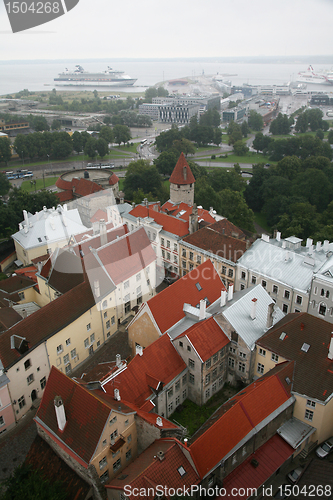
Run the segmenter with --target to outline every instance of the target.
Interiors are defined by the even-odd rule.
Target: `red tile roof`
[[[201,299],[207,298],[211,304],[219,298],[222,290],[225,290],[225,286],[215,269],[211,261],[208,260],[150,299],[147,304],[161,332],[164,333],[176,323],[184,317],[183,307],[185,302],[195,307],[199,304]],[[199,283],[201,290],[197,288],[196,283]]]
[[[199,477],[195,470],[187,459],[183,451],[184,447],[178,440],[170,438],[157,440],[151,445],[133,462],[127,467],[114,479],[110,483],[106,484],[106,488],[114,488],[123,490],[126,485],[130,485],[132,491],[136,488],[148,490],[156,487],[156,485],[162,485],[168,488],[188,488],[199,483]],[[155,499],[155,492],[151,495],[144,495],[146,500]],[[182,477],[179,471],[180,467],[184,467],[185,473]],[[163,453],[163,460],[157,459],[159,451]],[[129,494],[128,498],[134,499],[138,497]]]
[[[91,217],[90,221],[91,223],[95,222],[99,222],[102,218],[103,219],[106,221],[107,221],[107,212],[101,209],[98,209],[95,214]]]
[[[134,404],[140,409],[149,398],[155,394],[149,382],[152,379],[157,380],[163,384],[163,386],[167,384],[183,371],[186,369],[186,365],[171,342],[168,335],[161,337],[146,348],[141,357],[138,353],[123,372],[117,375],[115,379],[103,386],[107,393],[113,395],[114,388],[119,389],[121,399],[126,402]]]
[[[175,204],[169,200],[161,206],[161,211],[162,211],[170,215],[174,216],[183,220],[189,221],[189,217],[194,207],[183,202],[179,203],[180,204]],[[209,211],[202,208],[198,208],[198,220],[203,220],[210,224],[215,223],[215,219],[210,215]]]
[[[254,488],[258,489],[262,485],[283,465],[285,461],[291,457],[295,450],[278,435],[276,434],[251,455],[238,467],[231,472],[223,481],[223,487],[226,491],[224,495],[216,497],[216,500],[224,500],[228,497],[238,500],[244,500],[244,495],[235,495],[235,492],[247,491],[248,488]],[[258,467],[254,467],[250,462],[254,459],[259,463]]]
[[[196,323],[183,333],[178,336],[175,340],[185,336],[191,343],[203,362],[204,362],[213,356],[217,352],[227,345],[230,341],[213,317]]]
[[[195,179],[187,162],[183,153],[182,152],[173,171],[169,180],[171,184],[186,185],[195,183]],[[184,172],[186,172],[186,176],[184,176]]]
[[[192,234],[185,237],[183,241],[201,249],[209,252],[230,261],[235,262],[244,254],[247,248],[247,243],[244,241],[233,237],[225,236],[212,227],[216,224],[208,226],[202,228]]]
[[[35,285],[35,281],[25,276],[19,275],[16,276],[12,275],[12,276],[0,282],[0,289],[1,291],[9,293],[9,294],[32,287]]]
[[[245,233],[231,222],[227,219],[225,218],[221,220],[216,222],[210,226],[210,230],[211,229],[217,232],[226,236],[230,236],[235,237],[242,240],[246,237]]]
[[[96,397],[86,389],[65,375],[56,368],[52,366],[43,397],[36,416],[35,421],[44,428],[55,436],[88,465],[93,457],[98,443],[107,421],[111,412],[110,406]],[[63,402],[66,416],[66,424],[63,431],[59,431],[54,404],[54,400],[56,396],[60,396]]]
[[[84,282],[45,306],[35,312],[5,332],[0,337],[0,358],[4,367],[7,368],[20,359],[21,355],[16,349],[11,349],[11,342],[10,337],[13,335],[26,338],[30,349],[36,346],[43,341],[73,322],[85,312],[95,305],[95,300],[89,282]]]
[[[99,258],[112,280],[116,285],[126,280],[140,271],[156,260],[156,256],[145,230],[142,227],[137,230],[127,234],[100,248],[96,251]]]
[[[281,382],[288,376],[292,380],[293,362],[287,362],[276,366],[273,370],[250,385],[224,404],[214,413],[191,439],[190,449],[201,478],[205,477],[227,454],[259,424],[276,410],[290,398],[291,385]]]
[[[148,208],[142,205],[138,205],[128,213],[136,217],[144,218],[148,217],[152,218],[158,224],[162,226],[164,230],[172,234],[182,237],[188,234],[189,230],[188,226],[188,222],[183,220],[166,214],[162,212],[158,212],[152,209],[148,209]]]
[[[74,199],[74,197],[72,191],[63,191],[61,192],[56,192],[55,194],[57,197],[60,203],[62,203],[66,201],[70,201]]]
[[[28,266],[30,267],[26,267],[18,269],[15,271],[16,275],[20,276],[24,276],[31,279],[32,280],[37,283],[37,276],[36,278],[37,268],[34,266]]]
[[[305,394],[310,398],[314,398],[325,402],[333,393],[333,361],[328,358],[329,347],[332,334],[332,324],[325,320],[311,315],[307,313],[292,313],[287,315],[280,321],[262,337],[258,340],[257,344],[266,349],[286,359],[294,360],[296,364],[293,382],[293,390],[301,394]],[[307,344],[310,346],[306,353],[302,348],[303,344]],[[282,332],[286,334],[282,341],[280,338]]]
[[[71,246],[77,255],[79,255],[79,249],[81,248],[84,256],[91,252],[91,248],[97,249],[101,247],[101,238],[100,234],[94,235],[89,233],[89,237],[84,238],[83,235],[76,235],[75,238],[77,242],[76,244]],[[107,238],[107,243],[110,243],[114,241],[128,233],[128,228],[126,224],[113,228],[111,226],[111,230],[107,230],[106,236]]]
[[[81,197],[90,195],[91,194],[104,190],[104,188],[95,182],[92,181],[88,179],[82,178],[78,179],[73,177],[72,181],[72,185],[73,193],[77,196],[81,196]]]
[[[114,173],[110,176],[109,181],[109,185],[113,186],[114,185],[119,182],[119,179],[115,173]]]

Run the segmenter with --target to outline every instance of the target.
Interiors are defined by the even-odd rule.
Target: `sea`
[[[142,92],[148,87],[164,81],[186,77],[194,78],[203,74],[207,76],[220,75],[226,80],[231,81],[232,85],[240,85],[244,84],[255,85],[280,85],[297,80],[298,73],[307,70],[309,63],[313,66],[315,72],[332,69],[333,63],[319,63],[315,66],[310,57],[308,62],[255,62],[243,60],[234,62],[206,59],[170,59],[158,60],[154,59],[136,60],[121,59],[111,60],[100,59],[90,60],[65,60],[47,61],[43,60],[25,61],[0,61],[0,96],[4,96],[10,93],[18,92],[24,89],[31,91],[51,90],[55,88],[60,92],[70,87],[55,87],[54,78],[66,68],[73,70],[76,64],[80,64],[86,71],[93,72],[105,71],[108,66],[116,70],[122,71],[138,80],[133,87],[118,89],[127,92]],[[333,85],[308,85],[309,90],[333,91]]]

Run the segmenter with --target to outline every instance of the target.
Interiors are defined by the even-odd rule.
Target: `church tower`
[[[170,201],[175,204],[185,203],[193,207],[194,201],[194,187],[195,179],[187,162],[183,153],[182,152],[173,171],[169,180],[170,182]]]

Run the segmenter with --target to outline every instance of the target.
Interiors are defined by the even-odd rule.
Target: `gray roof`
[[[277,431],[278,434],[291,446],[296,449],[312,434],[317,430],[310,425],[293,417],[283,424]]]
[[[87,227],[82,224],[78,209],[69,210],[65,209],[59,205],[56,209],[45,209],[33,215],[28,213],[26,220],[19,224],[19,231],[12,235],[12,238],[20,244],[23,248],[27,249],[47,245],[53,242],[64,241],[68,241],[71,235],[79,234],[87,231]]]
[[[299,239],[292,236],[286,240],[279,241],[275,240],[266,241],[259,239],[242,255],[238,261],[238,266],[249,270],[260,275],[294,288],[300,291],[305,292],[309,291],[313,274],[319,271],[323,264],[326,263],[328,253],[324,251],[322,246],[319,251],[305,247],[300,247],[294,250],[291,244],[288,249],[288,243],[297,243]],[[281,247],[287,242],[286,248]]]
[[[213,314],[220,312],[223,317],[231,324],[233,328],[252,351],[254,349],[256,341],[263,336],[267,329],[268,306],[275,303],[273,300],[261,285],[258,285],[235,293],[232,300],[226,302],[225,306],[221,307],[218,301],[208,308],[208,312]],[[284,317],[284,313],[275,304],[273,315],[273,325]],[[256,304],[256,317],[252,320],[251,311],[253,299],[257,299]],[[218,320],[218,316],[215,318]]]

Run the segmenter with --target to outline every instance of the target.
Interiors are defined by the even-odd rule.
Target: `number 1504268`
[[[15,14],[21,13],[22,14],[28,13],[39,14],[48,14],[52,13],[57,14],[60,12],[60,5],[58,1],[50,2],[22,2],[14,1],[12,2],[8,2],[5,4],[7,9],[8,14],[12,13]]]

